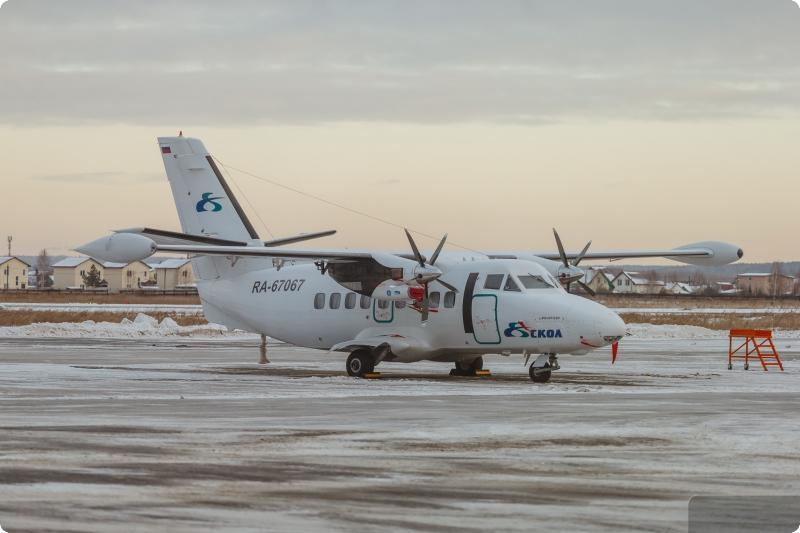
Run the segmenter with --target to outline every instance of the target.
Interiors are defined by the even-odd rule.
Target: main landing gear
[[[362,377],[366,374],[374,373],[375,362],[373,357],[369,350],[363,349],[359,349],[352,352],[347,359],[346,366],[348,375],[355,377]]]
[[[483,369],[483,357],[478,357],[471,360],[459,360],[455,362],[455,368],[451,369],[450,374],[452,376],[475,376],[477,372]]]
[[[531,365],[529,369],[529,374],[532,381],[536,383],[544,383],[549,381],[554,370],[558,370],[560,366],[558,362],[556,354],[541,354]]]

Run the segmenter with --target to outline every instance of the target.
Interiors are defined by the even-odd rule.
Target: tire
[[[535,383],[544,383],[549,381],[551,377],[552,372],[550,369],[550,363],[545,363],[544,367],[536,369],[532,364],[529,369],[529,373],[531,380]]]
[[[455,363],[455,368],[451,370],[450,375],[469,376],[474,376],[478,370],[482,370],[483,366],[483,357],[478,357],[471,360],[457,360]]]
[[[347,357],[346,368],[348,375],[355,377],[363,377],[365,374],[372,373],[374,369],[374,361],[369,351],[361,349],[353,352]]]

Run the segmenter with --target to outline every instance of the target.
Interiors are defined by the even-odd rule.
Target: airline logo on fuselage
[[[205,212],[209,211],[214,212],[218,212],[222,210],[222,205],[215,201],[224,198],[222,197],[213,197],[211,192],[206,192],[202,194],[202,199],[196,205],[196,212]]]
[[[535,328],[531,328],[522,321],[518,321],[509,323],[509,327],[503,332],[506,337],[523,338],[562,338],[563,336],[560,329]]]

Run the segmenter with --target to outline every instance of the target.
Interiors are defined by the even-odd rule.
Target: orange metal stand
[[[729,353],[728,370],[733,369],[732,360],[738,358],[745,360],[744,369],[749,369],[749,360],[758,358],[764,371],[767,371],[769,366],[778,366],[782,372],[784,370],[779,356],[772,341],[772,332],[768,330],[732,329],[729,333]],[[734,349],[734,338],[741,339],[745,340]],[[736,354],[744,348],[744,354]]]

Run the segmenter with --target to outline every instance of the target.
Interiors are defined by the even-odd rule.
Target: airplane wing
[[[374,259],[378,254],[374,252],[341,250],[309,250],[254,246],[180,245],[156,245],[156,251],[187,254],[255,257],[328,260],[328,261],[343,260]]]
[[[613,260],[640,258],[657,258],[661,257],[685,263],[699,265],[721,265],[731,263],[743,257],[743,250],[735,245],[729,243],[714,241],[707,241],[669,249],[618,250],[610,251],[590,251],[582,254],[582,260]],[[498,252],[486,254],[491,258],[500,259],[523,259],[527,256],[535,256],[556,261],[561,260],[561,255],[557,252]],[[581,256],[581,252],[565,252],[566,258],[571,260]]]

